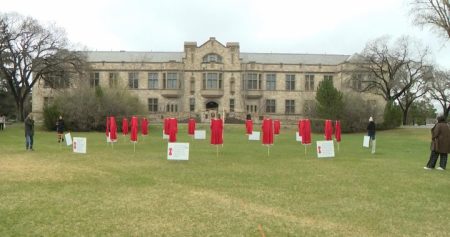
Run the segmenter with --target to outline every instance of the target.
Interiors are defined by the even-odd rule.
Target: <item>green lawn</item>
[[[316,159],[314,146],[310,146],[305,157],[303,146],[295,142],[295,130],[283,128],[267,158],[267,149],[258,142],[245,140],[244,125],[227,125],[225,132],[225,143],[217,159],[215,147],[209,145],[209,140],[192,140],[186,134],[186,126],[181,126],[177,140],[190,142],[190,161],[166,161],[167,144],[161,137],[161,126],[150,126],[150,136],[139,140],[134,154],[132,144],[120,134],[120,141],[112,147],[106,144],[104,133],[73,133],[74,136],[86,136],[88,141],[87,154],[75,154],[67,147],[58,145],[54,132],[36,131],[34,152],[25,152],[23,125],[17,124],[0,133],[0,236],[260,236],[259,225],[267,236],[448,236],[450,219],[450,171],[423,171],[429,155],[429,129],[399,129],[377,133],[377,154],[371,155],[369,150],[362,148],[362,134],[344,134],[340,149],[334,159]],[[313,141],[324,136],[314,133]]]

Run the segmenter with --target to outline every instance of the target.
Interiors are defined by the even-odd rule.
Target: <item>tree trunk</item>
[[[402,123],[404,126],[407,125],[407,120],[408,110],[406,109],[402,111],[403,113]]]
[[[17,119],[20,121],[24,121],[24,103],[21,99],[20,101],[16,102],[17,108]]]

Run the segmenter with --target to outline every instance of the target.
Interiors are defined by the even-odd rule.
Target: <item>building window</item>
[[[229,108],[230,112],[234,112],[235,110],[235,99],[230,99],[229,104]]]
[[[151,112],[158,112],[158,99],[156,98],[149,98],[148,101],[148,111]]]
[[[291,74],[287,74],[286,77],[286,90],[289,91],[294,91],[295,89],[295,75]]]
[[[179,89],[178,82],[178,73],[167,73],[167,81],[166,88],[169,89]]]
[[[51,73],[46,76],[44,80],[44,88],[57,88],[55,89],[62,88],[68,88],[70,83],[68,75],[63,72],[61,73]]]
[[[308,74],[309,75],[305,75],[305,91],[314,91],[314,75]]]
[[[221,63],[222,61],[222,57],[220,55],[214,54],[209,54],[203,57],[203,62],[206,63],[213,62],[217,62]]]
[[[256,113],[257,111],[257,105],[247,105],[247,113]]]
[[[191,94],[194,94],[195,90],[195,78],[191,78],[190,85],[190,90]]]
[[[148,73],[148,89],[157,89],[159,88],[158,83],[158,73]]]
[[[109,75],[109,87],[112,88],[117,88],[118,84],[118,73],[116,72],[110,72]]]
[[[203,73],[203,89],[221,89],[222,87],[222,73]]]
[[[293,100],[285,100],[285,113],[288,114],[294,114],[295,112],[295,101]]]
[[[261,87],[261,83],[258,77],[258,74],[254,73],[248,73],[250,74],[246,74],[245,77],[246,83],[245,83],[247,91],[248,90],[259,90]]]
[[[333,76],[331,75],[324,75],[324,80],[331,80],[329,81],[333,82]]]
[[[128,75],[128,80],[129,88],[132,89],[138,89],[139,87],[139,83],[138,72],[129,72]]]
[[[362,74],[358,74],[353,77],[355,78],[352,78],[352,83],[351,87],[355,90],[360,91],[362,90]]]
[[[44,106],[43,104],[44,108],[45,108],[53,104],[53,97],[44,97]]]
[[[276,74],[266,74],[266,90],[272,90],[270,91],[276,90]]]
[[[275,100],[271,99],[272,100],[266,100],[266,113],[275,113],[276,109],[276,105]]]
[[[178,105],[176,104],[167,104],[166,107],[166,112],[178,112]]]
[[[93,88],[99,86],[99,72],[92,72],[94,73],[90,73],[90,87]]]
[[[195,110],[195,98],[190,98],[189,105],[190,103],[190,112],[194,112]]]

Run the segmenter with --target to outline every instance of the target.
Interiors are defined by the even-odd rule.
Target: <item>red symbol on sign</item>
[[[172,148],[169,148],[169,156],[173,155],[172,154]]]
[[[76,149],[76,142],[73,142],[73,149]]]
[[[318,148],[318,152],[320,155],[321,151],[321,146],[319,146]]]

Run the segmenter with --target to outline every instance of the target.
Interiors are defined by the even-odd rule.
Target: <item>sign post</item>
[[[169,160],[189,160],[189,143],[168,143],[167,158]]]
[[[317,154],[318,158],[330,158],[335,157],[334,145],[332,140],[327,140],[329,141],[317,141]]]

